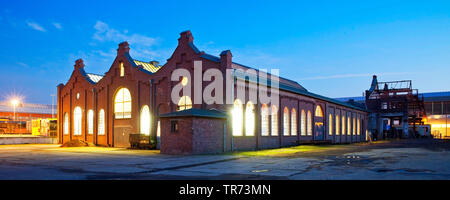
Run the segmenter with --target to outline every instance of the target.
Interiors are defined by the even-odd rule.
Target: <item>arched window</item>
[[[333,135],[333,115],[331,114],[329,114],[329,135]]]
[[[255,122],[255,111],[253,103],[249,101],[246,105],[245,118],[245,135],[248,136],[254,136]]]
[[[178,103],[178,107],[177,109],[178,111],[190,109],[192,108],[192,101],[190,97],[188,96],[182,96],[179,101]]]
[[[146,105],[144,105],[141,110],[140,119],[140,129],[141,134],[150,135],[150,127],[151,119],[149,107]]]
[[[293,108],[291,112],[291,135],[297,135],[297,114],[295,109]]]
[[[342,135],[345,135],[346,133],[346,115],[343,111],[342,116],[342,125],[341,123],[342,127]]]
[[[283,111],[283,135],[285,136],[289,136],[290,134],[289,132],[290,130],[289,115],[289,113],[290,115],[289,110],[286,106]]]
[[[242,136],[243,122],[243,107],[242,102],[238,99],[237,98],[234,102],[234,104],[232,112],[232,120],[233,132],[233,136]]]
[[[306,115],[305,110],[302,109],[301,114],[301,134],[302,136],[306,136]]]
[[[102,108],[99,112],[98,119],[98,135],[105,135],[105,113],[103,109]]]
[[[64,128],[64,134],[69,134],[69,116],[67,112],[64,114],[64,126],[63,124]]]
[[[115,117],[116,119],[131,118],[131,105],[132,107],[131,101],[132,103],[131,95],[128,89],[126,88],[121,88],[116,94],[114,101],[114,107]]]
[[[339,127],[340,119],[339,114],[336,114],[336,120],[335,118],[336,125],[335,129],[336,131],[336,135],[340,135],[340,125]]]
[[[315,115],[315,117],[323,117],[323,112],[320,106],[316,106]]]
[[[157,125],[157,135],[158,137],[161,136],[161,129],[160,124],[160,120],[158,120]]]
[[[271,135],[274,136],[278,136],[278,108],[274,105],[272,106],[271,119],[271,124],[272,126],[271,131]]]
[[[353,115],[352,119],[353,118],[352,122],[353,124],[353,128],[352,135],[356,135],[356,119]]]
[[[307,135],[310,136],[312,135],[312,119],[311,112],[312,111],[308,110],[307,115]]]
[[[82,111],[80,107],[76,107],[74,110],[74,118],[73,116],[74,122],[74,133],[72,134],[77,135],[81,135],[82,129]]]
[[[349,112],[347,115],[347,135],[351,135],[351,115]]]
[[[124,71],[124,66],[122,61],[120,64],[120,77],[123,77],[125,72]]]
[[[267,105],[268,104],[262,104],[261,109],[261,135],[264,136],[268,136],[269,134],[269,109]]]
[[[89,110],[88,113],[88,134],[93,134],[94,132],[94,114],[93,110]]]

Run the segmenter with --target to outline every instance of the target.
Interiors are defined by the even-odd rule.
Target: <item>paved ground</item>
[[[0,179],[14,180],[19,179],[446,179],[450,179],[450,142],[430,140],[399,140],[388,142],[380,142],[372,144],[330,145],[315,146],[309,145],[280,149],[250,152],[243,152],[221,155],[181,156],[160,155],[158,151],[136,150],[96,147],[61,148],[56,145],[0,145]]]

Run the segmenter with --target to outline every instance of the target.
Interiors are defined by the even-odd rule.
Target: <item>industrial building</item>
[[[171,154],[188,154],[217,153],[238,150],[273,148],[312,142],[347,143],[366,141],[367,134],[368,112],[365,108],[312,93],[295,81],[279,77],[279,84],[276,88],[279,92],[279,103],[274,105],[251,101],[249,96],[239,97],[236,92],[242,89],[247,92],[255,89],[249,86],[254,83],[244,76],[243,80],[246,84],[242,87],[233,82],[232,87],[234,97],[231,104],[207,103],[203,101],[196,103],[196,96],[185,95],[176,103],[171,102],[171,90],[179,84],[185,86],[196,82],[195,76],[171,80],[172,71],[183,68],[193,75],[195,62],[201,61],[204,69],[215,69],[221,72],[228,70],[232,71],[234,80],[243,78],[236,73],[239,69],[245,70],[253,68],[232,61],[231,51],[225,50],[218,56],[211,55],[199,50],[194,44],[194,39],[190,31],[180,33],[178,45],[169,59],[162,67],[157,61],[144,62],[134,59],[129,52],[129,44],[125,42],[119,44],[116,57],[109,69],[104,75],[93,74],[85,71],[86,67],[81,59],[76,61],[73,72],[67,83],[58,85],[58,143],[65,143],[72,140],[81,140],[100,145],[118,147],[130,147],[129,134],[141,133],[151,138],[157,138],[162,153]],[[202,92],[212,80],[202,84]],[[272,74],[268,74],[267,79],[274,78]],[[223,85],[222,91],[226,91],[226,85]]]

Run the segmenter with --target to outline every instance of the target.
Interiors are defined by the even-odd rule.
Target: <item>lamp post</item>
[[[19,100],[15,99],[11,100],[11,103],[13,107],[14,116],[13,120],[14,119],[15,122],[16,120],[16,108],[19,104],[20,103]]]

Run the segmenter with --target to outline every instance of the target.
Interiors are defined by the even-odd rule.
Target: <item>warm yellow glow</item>
[[[130,92],[129,91],[127,88],[121,88],[116,94],[114,102],[114,108],[115,117],[116,119],[131,118],[131,101],[132,101]]]
[[[431,124],[431,128],[450,128],[450,124]]]
[[[312,120],[311,111],[308,110],[307,115],[307,135],[310,136],[312,135]]]
[[[120,77],[123,77],[124,75],[124,66],[122,61],[120,64]]]
[[[332,135],[333,133],[333,115],[331,114],[329,114],[329,135]]]
[[[146,105],[145,105],[142,107],[140,119],[140,124],[141,134],[150,135],[150,127],[151,119],[149,107]]]
[[[161,129],[160,120],[158,120],[157,125],[157,135],[158,137],[161,136]]]
[[[288,136],[290,135],[289,131],[290,127],[289,122],[289,110],[286,106],[283,111],[283,134],[284,136]]]
[[[305,110],[302,109],[301,114],[301,135],[304,136],[306,135],[306,115]]]
[[[348,119],[347,122],[348,120],[347,125],[347,135],[351,135],[351,117],[349,116],[346,118]]]
[[[323,112],[320,106],[316,106],[315,115],[317,117],[323,117]]]
[[[336,120],[335,118],[336,125],[335,129],[336,127],[336,135],[340,135],[340,128],[339,124],[340,126],[339,122],[340,124],[340,119],[338,114],[336,114]]]
[[[93,126],[94,120],[94,115],[93,110],[89,110],[88,113],[88,134],[93,134],[94,130],[94,124]]]
[[[105,135],[105,113],[103,109],[102,108],[99,112],[98,121],[98,135]]]
[[[345,135],[346,133],[346,116],[344,112],[342,115],[342,135]]]
[[[255,116],[254,107],[253,103],[249,101],[246,106],[245,117],[245,122],[246,120],[245,127],[246,130],[245,135],[248,136],[254,136],[255,120]]]
[[[297,135],[297,113],[295,109],[292,109],[291,114],[291,135],[295,135],[293,136]]]
[[[278,108],[274,105],[272,106],[271,117],[271,127],[272,125],[271,131],[271,135],[274,136],[278,136]]]
[[[76,107],[74,110],[74,115],[73,117],[74,121],[73,128],[74,130],[73,135],[81,135],[82,133],[82,111],[80,107]]]
[[[185,86],[188,84],[188,78],[187,77],[183,77],[181,83],[184,87]]]
[[[178,104],[178,109],[177,109],[178,111],[190,109],[192,108],[192,101],[190,97],[188,96],[182,96],[179,101]]]
[[[261,135],[264,136],[268,136],[269,134],[269,109],[267,105],[268,104],[262,104],[261,111]]]
[[[233,136],[242,136],[243,122],[243,108],[242,102],[238,99],[237,98],[234,102],[234,104],[232,112],[232,124]]]
[[[361,123],[359,118],[357,121],[357,135],[360,135],[361,133]]]
[[[63,123],[64,129],[64,134],[69,134],[69,116],[67,112],[64,114],[64,125]]]

